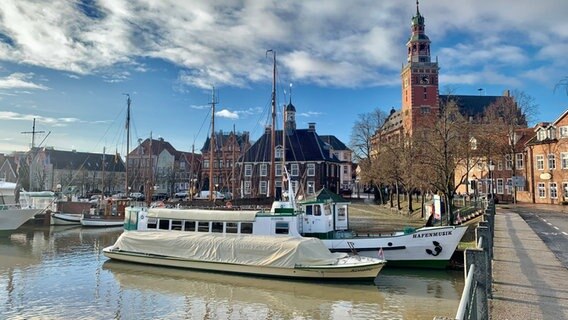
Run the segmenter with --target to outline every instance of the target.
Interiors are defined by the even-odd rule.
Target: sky
[[[320,135],[334,135],[348,145],[352,128],[359,115],[378,109],[386,111],[401,108],[401,68],[406,59],[406,42],[410,35],[411,18],[416,12],[416,1],[360,0],[309,0],[301,1],[243,0],[239,1],[195,0],[53,0],[49,1],[1,0],[0,5],[0,153],[29,150],[32,126],[36,118],[35,146],[100,153],[126,152],[126,93],[131,97],[131,151],[141,138],[163,138],[180,151],[200,150],[210,130],[212,93],[214,87],[216,105],[215,130],[249,132],[253,140],[258,139],[270,121],[273,57],[271,50],[276,53],[277,79],[276,84],[278,109],[291,99],[297,111],[297,128],[305,128],[313,121]],[[566,56],[568,49],[568,0],[533,0],[421,0],[420,7],[431,43],[432,60],[438,58],[440,93],[501,95],[506,89],[522,91],[532,97],[538,106],[532,122],[555,121],[568,107],[568,92],[557,84],[568,78]]]

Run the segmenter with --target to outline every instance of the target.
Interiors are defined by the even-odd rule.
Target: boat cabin
[[[323,188],[314,195],[299,203],[301,210],[305,213],[303,231],[303,236],[315,237],[323,239],[328,239],[335,238],[335,233],[349,230],[348,215],[348,206],[350,202],[326,188]]]

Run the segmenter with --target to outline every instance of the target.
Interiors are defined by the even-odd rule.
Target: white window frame
[[[508,170],[512,170],[512,167],[513,163],[512,158],[510,154],[506,154],[505,157],[505,169]]]
[[[277,163],[276,165],[275,163],[275,176],[280,177],[282,176],[282,164]]]
[[[550,182],[549,185],[549,190],[550,198],[553,199],[558,199],[558,195],[557,184],[556,182]]]
[[[515,162],[516,160],[516,168],[517,170],[524,169],[524,154],[522,153],[518,153],[514,156],[516,157]]]
[[[249,195],[251,194],[251,181],[244,181],[244,194]]]
[[[546,135],[547,137],[546,130],[544,129],[540,129],[537,133],[537,140],[540,141],[546,140]]]
[[[503,169],[503,163],[500,159],[498,162],[497,160],[497,169],[498,171],[502,171]]]
[[[555,154],[548,154],[547,156],[548,168],[549,170],[553,170],[557,168],[556,167]]]
[[[261,163],[260,166],[260,176],[262,177],[266,177],[268,174],[268,165],[265,163]]]
[[[282,159],[283,157],[283,147],[281,146],[276,146],[275,149],[275,158],[278,159]]]
[[[505,194],[513,195],[513,191],[512,178],[508,178],[506,179],[505,190]]]
[[[245,168],[244,173],[245,173],[245,177],[251,177],[252,175],[252,164],[245,164]],[[250,189],[250,186],[249,187]]]
[[[291,166],[290,175],[293,176],[299,176],[299,164],[296,163],[292,163]]]
[[[546,192],[545,183],[541,182],[539,182],[537,187],[539,198],[544,199],[542,198],[546,198]]]
[[[307,166],[307,176],[311,177],[315,176],[315,163],[308,163]]]
[[[535,158],[536,163],[535,167],[536,165],[537,170],[541,170],[540,171],[544,170],[544,155],[540,154],[537,154]]]
[[[561,169],[568,169],[568,152],[562,152],[561,154],[560,152],[561,164]]]
[[[315,181],[311,180],[308,180],[306,183],[306,191],[308,195],[316,194],[315,193]]]
[[[560,127],[559,128],[559,138],[568,138],[568,126],[562,126]]]
[[[266,195],[267,193],[267,189],[268,189],[267,185],[267,181],[260,181],[259,184],[259,194]]]
[[[568,198],[568,182],[562,182],[562,195],[564,198]]]
[[[497,180],[496,178],[497,190],[497,194],[503,194],[504,192],[503,180],[502,178],[498,178]]]
[[[203,168],[209,168],[209,159],[205,159],[203,163]]]

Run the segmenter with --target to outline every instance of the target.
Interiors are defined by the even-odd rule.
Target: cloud
[[[316,117],[324,114],[321,112],[317,112],[309,111],[307,112],[302,112],[297,114],[297,116],[306,117]]]
[[[68,124],[82,122],[84,122],[76,118],[59,118],[45,117],[37,115],[29,114],[22,114],[14,112],[8,111],[0,111],[0,120],[17,120],[32,121],[35,119],[37,123],[42,123],[56,127],[64,127],[68,125]]]
[[[211,85],[247,87],[256,82],[271,80],[271,58],[264,55],[267,48],[277,51],[278,70],[280,78],[317,85],[347,88],[399,84],[399,65],[404,62],[405,51],[404,44],[410,33],[408,23],[415,12],[414,5],[397,1],[359,0],[355,1],[327,0],[324,7],[318,1],[249,1],[228,3],[222,0],[168,1],[137,0],[133,1],[109,0],[82,2],[63,0],[50,1],[50,5],[30,0],[5,0],[0,2],[0,60],[64,71],[78,76],[90,74],[104,75],[105,81],[116,83],[131,78],[124,70],[146,72],[145,58],[157,59],[171,63],[182,70],[177,77],[180,85],[209,89]],[[553,0],[518,0],[513,7],[508,2],[483,0],[456,4],[455,0],[442,0],[422,4],[421,11],[426,19],[427,33],[432,40],[433,56],[439,55],[444,68],[467,68],[478,70],[484,64],[496,64],[498,74],[537,60],[544,65],[563,62],[565,50],[558,45],[568,41],[568,25],[564,16],[568,9],[568,2]],[[457,37],[459,46],[447,46],[444,42],[455,42],[446,37]]]
[[[215,115],[217,117],[231,119],[235,120],[240,118],[239,117],[238,113],[230,111],[226,109],[223,109],[223,110],[216,112]]]
[[[190,105],[189,107],[193,109],[200,110],[202,110],[212,108],[208,105]]]
[[[26,89],[32,89],[47,90],[48,88],[40,84],[32,83],[34,82],[28,81],[35,75],[32,73],[13,73],[8,76],[0,79],[0,89],[13,89],[17,88]]]

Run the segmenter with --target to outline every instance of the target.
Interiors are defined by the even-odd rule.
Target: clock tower
[[[412,18],[411,31],[411,36],[406,44],[407,50],[407,62],[403,67],[401,72],[402,88],[402,112],[403,124],[405,132],[410,135],[418,127],[432,124],[439,111],[438,69],[438,62],[431,62],[430,49],[430,41],[425,32],[424,18],[419,11],[419,2],[416,0],[416,15]]]

